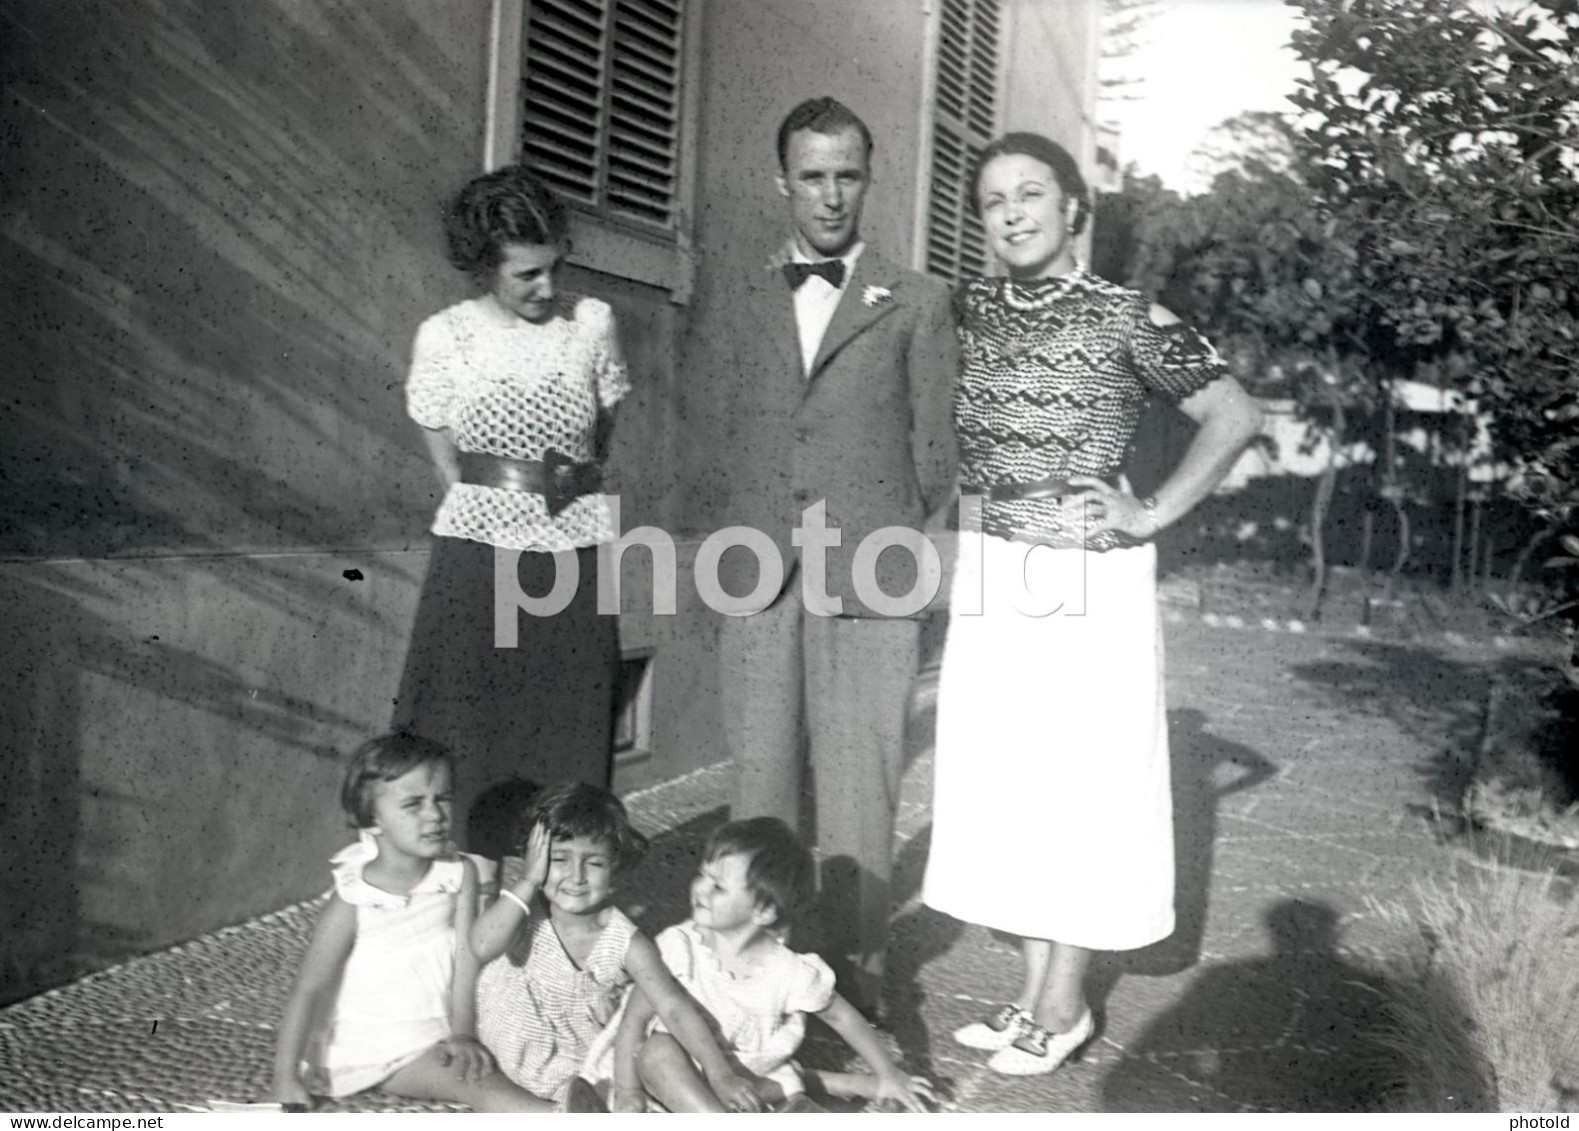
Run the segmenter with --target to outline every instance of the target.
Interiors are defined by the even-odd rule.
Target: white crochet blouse
[[[460,302],[426,319],[417,332],[406,393],[409,416],[424,428],[446,429],[460,451],[486,453],[524,460],[540,460],[551,447],[582,463],[593,461],[598,408],[612,408],[631,387],[611,307],[596,298],[561,293],[554,317],[541,324],[503,313],[481,298]],[[431,526],[432,534],[471,540],[509,549],[555,551],[592,546],[616,537],[604,495],[580,496],[556,516],[549,516],[541,495],[459,482],[450,488]]]

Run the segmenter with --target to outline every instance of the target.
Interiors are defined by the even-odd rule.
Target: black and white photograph
[[[0,1108],[18,1126],[156,1128],[218,1113],[1006,1113],[1499,1114],[1493,1127],[1566,1129],[1579,1106],[1579,0],[0,0]]]

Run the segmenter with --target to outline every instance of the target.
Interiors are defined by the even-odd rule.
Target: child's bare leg
[[[647,1037],[638,1056],[637,1067],[642,1083],[649,1093],[671,1112],[706,1112],[721,1113],[727,1110],[710,1088],[687,1053],[674,1037],[668,1033],[656,1032]]]
[[[554,1104],[523,1089],[498,1069],[477,1079],[461,1080],[452,1065],[441,1062],[438,1049],[430,1049],[415,1061],[398,1070],[382,1084],[384,1090],[408,1097],[464,1104],[479,1112],[552,1112]]]

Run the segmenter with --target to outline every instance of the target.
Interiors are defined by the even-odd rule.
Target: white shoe
[[[1007,1048],[1034,1026],[1034,1021],[1026,1010],[1016,1004],[1006,1004],[988,1020],[974,1022],[955,1031],[952,1038],[960,1045],[974,1049],[991,1051]]]
[[[1091,1038],[1094,1032],[1094,1019],[1089,1007],[1072,1028],[1064,1033],[1052,1033],[1032,1021],[1028,1031],[1010,1045],[995,1053],[988,1061],[988,1067],[1001,1074],[1013,1076],[1029,1076],[1050,1073],[1077,1053]]]

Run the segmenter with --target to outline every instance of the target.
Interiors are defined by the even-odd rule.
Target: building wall
[[[0,661],[0,990],[56,975],[76,960],[157,946],[320,889],[324,854],[346,835],[334,804],[335,752],[386,722],[425,557],[420,551],[435,482],[398,396],[409,340],[419,317],[465,293],[440,255],[437,208],[458,177],[478,167],[488,13],[486,0],[382,0],[372,5],[284,0],[6,0],[4,10],[0,325],[5,326],[6,394],[0,410],[0,585],[9,629]]]
[[[159,946],[320,891],[325,857],[347,836],[334,800],[338,753],[387,721],[420,584],[437,485],[399,391],[419,319],[468,292],[444,261],[436,215],[445,196],[482,164],[490,0],[0,0],[4,194],[0,202],[0,325],[6,327],[6,394],[0,409],[0,590],[10,631],[0,662],[0,996],[68,972],[76,963]],[[700,5],[703,40],[694,232],[700,283],[736,256],[757,256],[787,233],[774,183],[773,130],[799,98],[829,92],[868,120],[878,143],[864,233],[876,249],[912,261],[930,24],[938,0],[710,0]],[[576,269],[566,281],[616,305],[636,387],[622,411],[610,473],[626,525],[658,524],[678,541],[678,615],[653,616],[645,552],[627,554],[623,645],[653,654],[649,758],[621,765],[615,783],[625,789],[720,760],[714,615],[699,606],[690,567],[707,519],[692,503],[684,453],[715,439],[680,415],[679,345],[686,332],[740,332],[710,323],[704,292],[686,307],[651,287]],[[1020,20],[1009,123],[1077,133],[1063,83],[1045,82],[1046,59],[1081,56],[1079,18]],[[1020,0],[1017,9],[1067,9]]]
[[[1095,117],[1097,51],[1102,4],[1061,0],[1012,0],[1003,99],[1003,127],[1005,132],[1023,130],[1041,133],[1064,145],[1081,163],[1089,179],[1094,175],[1098,132]]]

